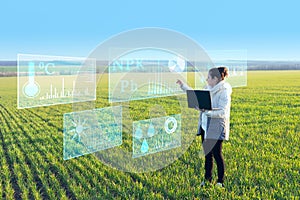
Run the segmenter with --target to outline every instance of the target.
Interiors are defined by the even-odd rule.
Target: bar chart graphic
[[[201,89],[207,84],[206,79],[208,70],[213,67],[218,67],[223,66],[228,68],[229,72],[229,76],[226,81],[230,83],[232,87],[240,87],[247,86],[247,51],[245,50],[215,50],[211,51],[208,51],[208,53],[214,65],[215,66],[205,65],[201,64],[198,70],[200,70],[199,71],[195,73],[195,88],[197,89]]]
[[[108,68],[109,74],[109,98],[110,102],[121,102],[133,100],[138,100],[152,98],[156,98],[176,95],[184,93],[176,83],[178,79],[186,82],[187,76],[187,62],[181,55],[159,49],[138,49],[114,60],[111,60]]]
[[[18,108],[27,108],[60,104],[95,100],[96,96],[96,79],[95,75],[96,71],[96,62],[94,59],[76,58],[70,57],[50,56],[19,54],[18,57]]]

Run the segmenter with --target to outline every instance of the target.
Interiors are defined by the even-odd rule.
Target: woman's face
[[[214,87],[218,82],[218,81],[217,77],[212,78],[210,74],[208,74],[208,76],[206,80],[209,86]]]

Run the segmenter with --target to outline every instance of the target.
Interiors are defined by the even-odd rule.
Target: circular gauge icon
[[[165,131],[169,134],[174,133],[177,128],[177,120],[173,117],[169,117],[165,122],[164,127]]]
[[[183,72],[185,69],[186,65],[186,61],[182,58],[178,56],[177,55],[176,60],[169,60],[168,65],[170,71],[173,72],[180,73],[178,72]]]

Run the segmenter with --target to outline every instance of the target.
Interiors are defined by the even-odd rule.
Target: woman
[[[202,139],[205,156],[205,180],[199,186],[204,186],[208,182],[212,182],[213,156],[217,164],[218,178],[216,186],[220,187],[224,187],[224,177],[225,167],[224,160],[222,154],[222,145],[223,141],[229,139],[229,123],[230,113],[231,97],[232,89],[229,83],[225,82],[225,78],[228,77],[228,69],[225,67],[219,67],[210,69],[208,74],[207,81],[207,85],[205,88],[210,90],[212,101],[212,106],[214,109],[210,111],[205,110],[201,110],[199,119],[198,128],[198,134],[202,135]],[[191,89],[188,85],[179,80],[177,82],[184,91]]]

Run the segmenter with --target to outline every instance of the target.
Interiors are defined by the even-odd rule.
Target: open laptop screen
[[[190,108],[194,108],[198,107],[199,109],[212,110],[211,100],[210,91],[206,90],[187,90],[188,107]]]

